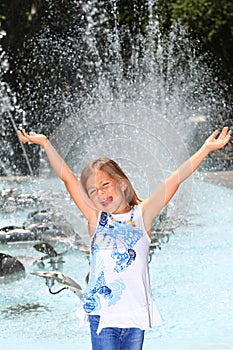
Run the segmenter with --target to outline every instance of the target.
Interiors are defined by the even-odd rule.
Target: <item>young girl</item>
[[[152,223],[154,219],[173,196],[182,182],[192,174],[211,151],[224,147],[229,141],[232,133],[225,126],[220,134],[217,130],[207,139],[202,147],[190,158],[185,162],[148,198],[142,201],[138,197],[129,180],[122,170],[113,160],[105,158],[97,159],[86,166],[83,170],[79,181],[50,143],[46,136],[32,132],[28,134],[24,130],[17,132],[20,140],[41,145],[44,149],[54,170],[63,181],[72,198],[87,220],[89,232],[91,239],[91,256],[90,279],[82,300],[82,308],[90,323],[93,350],[121,350],[141,350],[144,338],[144,330],[160,324],[162,319],[153,299],[150,284],[148,266],[148,255]]]

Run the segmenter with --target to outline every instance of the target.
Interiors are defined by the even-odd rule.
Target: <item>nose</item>
[[[99,188],[98,190],[97,188],[97,194],[100,195],[101,195],[105,193],[103,189]]]

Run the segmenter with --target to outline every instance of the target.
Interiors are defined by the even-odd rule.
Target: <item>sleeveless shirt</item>
[[[91,239],[90,270],[90,277],[88,285],[81,301],[81,308],[85,311],[86,315],[100,315],[100,321],[97,334],[105,327],[132,328],[139,328],[143,330],[159,325],[163,320],[153,299],[150,283],[148,260],[148,256],[150,239],[145,229],[140,205],[135,205],[128,213],[110,215],[104,212],[99,212],[98,223],[95,232]],[[132,221],[132,209],[134,212]]]

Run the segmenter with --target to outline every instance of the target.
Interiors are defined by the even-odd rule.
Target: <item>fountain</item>
[[[213,110],[224,106],[221,91],[208,68],[197,54],[194,46],[181,26],[177,24],[166,38],[160,32],[158,23],[153,16],[151,1],[148,6],[149,20],[145,34],[141,33],[133,40],[127,30],[123,34],[119,28],[116,12],[111,12],[113,28],[107,29],[108,15],[100,10],[94,2],[88,1],[82,8],[85,21],[81,22],[82,27],[64,37],[55,35],[46,28],[28,44],[34,59],[31,74],[35,76],[37,89],[30,97],[32,81],[26,83],[21,98],[22,106],[27,100],[30,108],[19,125],[32,125],[27,115],[32,114],[36,121],[33,126],[38,132],[47,131],[52,142],[77,175],[89,160],[104,155],[115,159],[130,177],[140,197],[144,198],[199,146],[211,129]],[[0,181],[2,213],[0,213],[1,227],[19,226],[33,233],[33,240],[5,241],[1,246],[2,253],[13,256],[25,265],[26,277],[10,284],[2,284],[0,316],[2,320],[1,345],[7,350],[17,345],[19,333],[24,349],[58,348],[83,349],[91,348],[87,329],[78,329],[78,322],[75,314],[80,299],[70,291],[85,287],[85,278],[89,268],[86,247],[89,243],[84,220],[70,200],[59,180],[54,178],[44,154],[40,152],[39,172],[40,176],[17,182]],[[151,279],[155,297],[165,319],[164,325],[148,332],[145,344],[145,350],[164,349],[220,348],[233,343],[229,327],[232,309],[231,282],[232,269],[227,258],[232,249],[230,214],[232,191],[202,182],[197,176],[196,182],[191,179],[184,184],[156,223],[154,245],[150,258]],[[60,66],[66,66],[70,84],[60,74],[61,86],[54,83],[54,74],[62,72],[54,68],[50,77],[39,76],[36,72],[42,70],[44,66],[54,64],[58,58]],[[52,246],[51,250],[65,252],[62,256],[62,263],[54,256],[41,260],[41,252],[35,250],[33,245],[44,243],[44,236]],[[49,287],[56,281],[71,283],[68,289],[54,296],[50,295],[43,279]],[[128,65],[122,59],[121,38],[128,35],[131,44]],[[49,126],[43,125],[39,115],[40,107],[34,95],[41,96],[44,90],[44,117],[46,121],[53,116]],[[14,169],[4,156],[0,164],[7,176],[14,174]],[[28,173],[32,174],[35,170],[25,150]],[[11,114],[12,103],[7,102],[7,117],[15,128]],[[106,39],[103,46],[99,46],[99,34],[103,28]],[[211,262],[213,258],[216,280],[214,285]],[[42,268],[35,261],[44,263],[44,272],[38,271]],[[226,279],[222,278],[221,271],[228,271]],[[171,237],[168,244],[161,244],[167,237]],[[1,232],[2,237],[6,238],[9,232]],[[11,145],[3,144],[10,153]],[[24,65],[29,70],[31,61]],[[225,345],[220,337],[224,333]],[[225,229],[223,237],[222,229],[223,221]],[[197,342],[192,346],[194,337]],[[155,249],[159,245],[162,251]],[[212,225],[213,213],[215,221]]]
[[[16,102],[16,100],[10,89],[8,84],[6,82],[2,81],[2,77],[5,72],[9,69],[8,62],[4,52],[0,45],[0,97],[1,103],[0,107],[1,107],[0,111],[1,119],[1,138],[3,137],[2,158],[0,165],[4,172],[8,176],[12,175],[11,165],[7,163],[9,163],[9,157],[14,151],[12,147],[8,141],[8,144],[5,138],[4,140],[4,135],[6,138],[6,131],[8,127],[7,124],[10,122],[13,129],[16,134],[17,130],[17,127],[12,114],[13,107]],[[19,139],[20,146],[22,150],[30,175],[34,175],[23,143]],[[6,33],[2,31],[0,33],[0,41]],[[4,149],[8,153],[4,155]],[[0,173],[2,172],[0,169]]]

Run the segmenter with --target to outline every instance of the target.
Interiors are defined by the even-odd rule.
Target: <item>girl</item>
[[[162,319],[153,299],[150,285],[148,267],[148,255],[152,223],[154,219],[173,196],[182,182],[192,174],[211,151],[224,147],[229,141],[232,133],[225,126],[220,134],[217,130],[207,139],[202,147],[176,170],[150,197],[142,201],[138,197],[129,180],[122,170],[113,160],[105,158],[97,159],[86,166],[83,170],[79,181],[74,174],[52,146],[46,136],[32,132],[28,134],[23,130],[18,132],[19,139],[24,142],[32,142],[43,147],[55,172],[63,181],[72,198],[87,220],[89,233],[91,238],[91,256],[90,279],[82,300],[81,307],[90,323],[92,346],[94,350],[121,350],[141,350],[144,338],[144,330],[161,323]]]

